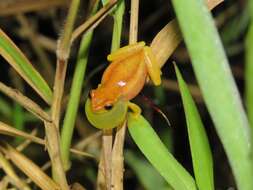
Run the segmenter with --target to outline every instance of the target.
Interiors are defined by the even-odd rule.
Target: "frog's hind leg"
[[[144,49],[144,57],[148,72],[149,76],[154,84],[155,85],[160,85],[161,83],[161,70],[158,64],[154,54],[153,53],[151,48],[147,46],[145,46]]]
[[[141,113],[141,108],[137,105],[129,101],[128,104],[128,106],[132,112],[135,117],[138,117]]]
[[[141,41],[143,42],[140,42],[133,44],[125,46],[119,49],[114,52],[113,52],[107,56],[107,60],[112,62],[113,61],[119,61],[136,53],[139,51],[141,51],[145,45],[145,42]]]

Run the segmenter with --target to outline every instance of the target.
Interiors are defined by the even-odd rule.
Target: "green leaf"
[[[2,55],[8,62],[31,87],[49,104],[51,103],[52,99],[52,92],[49,86],[48,85],[42,77],[36,70],[25,56],[9,37],[4,33],[2,29],[0,29],[0,55]]]
[[[162,177],[147,161],[142,159],[136,155],[133,151],[127,150],[124,153],[124,157],[126,162],[133,170],[139,179],[141,183],[146,190],[167,190],[171,189],[164,179]]]
[[[202,92],[206,104],[209,112],[214,123],[218,134],[222,142],[230,162],[233,173],[237,183],[238,189],[243,190],[253,190],[253,184],[252,178],[253,174],[253,162],[250,155],[252,150],[251,145],[250,130],[245,112],[234,80],[232,76],[226,56],[213,20],[203,0],[172,0],[180,27],[188,49],[192,62],[194,71]]]
[[[245,53],[245,57],[246,61],[245,66],[245,98],[247,110],[247,112],[252,130],[253,128],[253,76],[253,45],[253,19],[253,5],[252,1],[249,1],[249,4],[252,11],[250,11],[251,15],[251,21],[250,26],[246,37],[245,46],[246,44]]]
[[[193,178],[173,156],[167,149],[153,129],[143,116],[136,117],[131,112],[128,117],[128,128],[131,136],[139,148],[146,157],[150,162],[166,180],[170,186],[176,190],[196,190],[195,182]]]
[[[186,117],[188,134],[190,144],[192,159],[194,172],[197,185],[200,190],[214,190],[213,166],[213,162],[210,148],[207,136],[199,114],[196,106],[188,88],[185,82],[182,77],[180,71],[175,64],[175,68],[178,81],[182,99]]]

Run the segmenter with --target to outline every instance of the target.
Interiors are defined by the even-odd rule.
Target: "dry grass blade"
[[[79,36],[83,33],[94,28],[96,26],[108,15],[110,11],[117,2],[117,0],[112,0],[102,8],[93,16],[77,28],[73,31],[71,39],[71,43],[72,42]]]
[[[156,56],[159,66],[162,67],[180,43],[182,39],[182,37],[176,20],[175,19],[170,22],[156,35],[151,44],[151,47],[153,51]]]
[[[5,176],[1,179],[0,184],[0,189],[5,189],[3,190],[7,189],[7,187],[9,183],[9,181],[10,181],[8,176]]]
[[[35,0],[37,1],[31,0],[14,0],[12,1],[0,1],[0,7],[1,13],[0,11],[0,16],[5,16],[15,14],[28,12],[32,11],[36,11],[44,9],[49,9],[47,8],[62,6],[66,5],[68,1],[66,0]]]
[[[15,137],[18,136],[33,142],[41,145],[45,145],[45,140],[44,140],[40,138],[35,136],[36,135],[26,133],[6,124],[2,122],[0,122],[0,134],[2,134]],[[83,156],[91,158],[96,158],[91,154],[87,153],[74,148],[71,148],[70,151],[71,152],[77,155]],[[26,145],[17,147],[18,150],[21,151],[22,147]]]
[[[19,74],[43,99],[49,104],[51,103],[53,95],[51,90],[47,83],[45,81],[40,74],[33,66],[25,56],[20,50],[4,32],[0,28],[0,55],[4,57],[8,62]]]
[[[0,165],[10,179],[10,182],[15,186],[20,189],[25,190],[31,190],[27,184],[18,177],[9,161],[5,158],[3,154],[0,151]]]
[[[25,96],[20,92],[17,90],[11,88],[0,82],[0,91],[2,92],[9,97],[20,104],[29,111],[35,115],[39,118],[44,121],[51,121],[51,119],[49,115],[38,105],[30,99]]]
[[[60,188],[58,184],[57,184],[38,167],[38,166],[25,156],[9,145],[8,144],[4,144],[1,148],[3,151],[18,168],[23,172],[30,178],[31,178],[34,183],[38,185],[41,189],[46,190],[60,190]]]
[[[177,21],[174,19],[168,23],[160,32],[156,35],[151,44],[151,47],[156,56],[158,63],[161,67],[164,65],[167,60],[175,50],[179,44],[182,40],[182,37]],[[209,9],[210,10],[212,9],[223,1],[224,0],[207,0],[206,2]]]
[[[0,134],[2,134],[12,136],[14,137],[19,136],[32,141],[39,144],[43,144],[44,146],[44,140],[37,137],[33,135],[31,135],[29,134],[14,128],[2,122],[0,122]]]

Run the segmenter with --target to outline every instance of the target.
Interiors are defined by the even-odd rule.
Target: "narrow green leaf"
[[[132,151],[128,150],[127,149],[124,153],[124,157],[127,164],[132,168],[136,175],[139,179],[141,183],[146,190],[172,190],[166,182],[158,172],[152,166],[147,161],[140,158]]]
[[[245,65],[245,98],[247,110],[247,112],[252,130],[253,128],[253,45],[253,2],[251,1],[249,1],[249,9],[252,11],[248,11],[251,13],[251,19],[250,26],[246,37],[245,46],[246,44],[245,53],[246,62]]]
[[[213,162],[210,148],[207,136],[199,114],[196,106],[188,88],[185,82],[182,77],[180,71],[175,64],[175,68],[178,81],[182,99],[186,117],[188,134],[190,144],[192,159],[194,172],[197,185],[200,190],[214,190],[213,166]]]
[[[176,190],[196,190],[195,182],[193,178],[173,156],[167,149],[148,122],[142,116],[136,117],[130,113],[128,117],[128,128],[131,136],[135,142],[142,152],[150,162],[166,180],[170,186]]]
[[[3,31],[4,30],[0,29],[0,55],[2,55],[8,62],[20,75],[46,102],[50,104],[52,100],[52,92],[50,88],[43,78],[42,77],[36,70],[25,56],[20,50],[12,41]]]
[[[62,152],[61,152],[63,163],[65,169],[69,169],[70,165],[70,148],[77,114],[80,101],[81,91],[83,86],[86,69],[87,65],[90,46],[93,36],[93,31],[90,31],[82,36],[82,38],[79,49],[78,53],[77,62],[74,73],[73,80],[71,86],[69,101],[67,106],[66,113],[64,118],[62,130],[61,135],[61,146]],[[94,5],[94,6],[91,12],[91,15],[93,15],[97,12],[98,8],[98,0]]]
[[[218,134],[222,142],[230,162],[233,173],[239,190],[253,190],[253,180],[251,179],[253,175],[253,163],[251,155],[251,134],[246,115],[234,80],[222,45],[216,28],[213,20],[203,0],[172,0],[182,33],[192,60],[193,68],[209,112],[214,123]]]

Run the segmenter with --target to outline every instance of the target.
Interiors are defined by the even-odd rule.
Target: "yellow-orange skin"
[[[104,109],[104,107],[112,105],[120,99],[126,101],[133,99],[142,89],[144,85],[150,69],[151,68],[147,66],[148,62],[152,62],[147,55],[146,51],[144,47],[145,46],[144,42],[140,42],[139,44],[125,47],[122,52],[118,53],[118,55],[113,56],[111,64],[107,67],[103,74],[101,82],[97,89],[91,91],[91,106],[93,111],[98,111]],[[160,76],[160,69],[159,71],[159,78]],[[141,47],[135,47],[139,45]],[[156,82],[160,84],[160,81]]]

